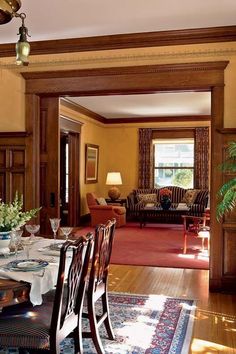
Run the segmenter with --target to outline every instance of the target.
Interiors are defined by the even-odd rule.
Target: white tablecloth
[[[30,250],[29,259],[38,259],[47,261],[50,264],[44,268],[37,271],[17,271],[7,270],[2,267],[8,263],[16,259],[16,255],[12,255],[6,258],[2,256],[0,259],[0,278],[5,279],[10,279],[18,281],[23,281],[27,282],[31,284],[30,295],[29,293],[30,299],[33,305],[38,305],[42,304],[42,294],[44,294],[53,288],[56,284],[58,272],[59,258],[59,252],[54,250],[52,255],[50,250],[45,250],[45,247],[50,245],[54,241],[51,239],[40,239],[34,243],[30,246]],[[24,250],[18,254],[17,259],[26,259],[26,251]],[[62,240],[58,240],[55,242],[62,242]]]

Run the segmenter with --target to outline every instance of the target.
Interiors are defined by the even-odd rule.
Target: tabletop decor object
[[[25,225],[25,227],[26,231],[30,233],[30,240],[31,242],[34,238],[35,240],[35,234],[39,231],[40,227],[40,225],[36,224],[29,224]]]
[[[164,189],[160,189],[160,203],[163,210],[168,210],[170,208],[171,204],[171,197],[172,191],[167,188],[162,188]]]
[[[59,229],[61,219],[59,218],[50,218],[50,222],[51,226],[53,232],[54,242],[55,243],[57,235],[58,227]]]
[[[108,194],[109,198],[113,201],[119,198],[121,194],[120,190],[115,186],[120,185],[122,185],[122,180],[120,172],[108,172],[107,175],[106,181],[106,185],[110,185],[113,186],[109,189]]]
[[[69,227],[65,226],[66,227],[60,227],[60,229],[65,237],[66,241],[67,241],[69,236],[73,229],[73,227]]]
[[[5,203],[2,201],[0,201],[0,249],[8,247],[10,242],[11,237],[10,232],[13,230],[17,230],[33,217],[35,217],[40,208],[32,209],[28,211],[22,211],[23,205],[23,195],[19,196],[16,191],[15,197],[13,202]]]

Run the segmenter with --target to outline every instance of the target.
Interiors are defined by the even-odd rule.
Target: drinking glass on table
[[[23,231],[24,230],[13,230],[12,232],[11,230],[11,235],[10,250],[14,250],[15,252],[15,257],[17,260],[18,255],[18,251],[20,248],[21,242],[21,238]]]
[[[60,227],[60,229],[65,237],[66,241],[67,241],[69,236],[73,229],[73,227]]]
[[[55,243],[57,235],[57,232],[60,225],[60,220],[62,219],[58,218],[50,218],[50,222],[51,226],[53,232],[54,242]]]
[[[35,237],[35,234],[39,231],[40,227],[40,225],[36,224],[27,224],[26,226],[25,224],[26,231],[30,233],[30,241],[33,241]]]

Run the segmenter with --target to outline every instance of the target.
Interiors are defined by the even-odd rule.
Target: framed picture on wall
[[[85,149],[85,183],[96,183],[98,180],[98,166],[99,150],[99,146],[91,144],[86,144]]]

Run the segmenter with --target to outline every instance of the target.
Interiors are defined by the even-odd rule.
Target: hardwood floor
[[[193,337],[190,352],[194,354],[204,353],[208,354],[213,353],[219,353],[236,354],[236,295],[223,294],[217,293],[208,293],[209,272],[205,270],[148,267],[138,266],[110,265],[109,291],[126,292],[144,294],[161,294],[173,297],[184,297],[197,300],[196,318],[194,324]]]

